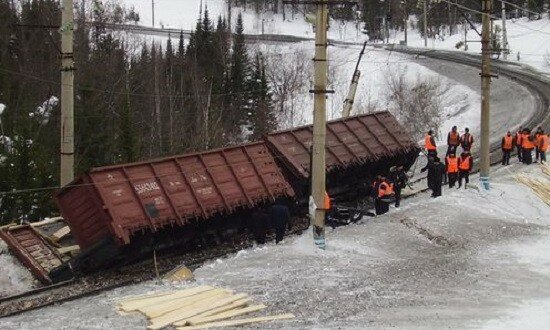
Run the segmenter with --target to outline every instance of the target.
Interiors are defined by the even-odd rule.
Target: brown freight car
[[[111,166],[92,169],[61,190],[56,196],[56,200],[62,214],[81,248],[85,250],[107,237],[113,237],[118,245],[126,245],[130,243],[133,234],[144,231],[153,232],[168,226],[184,226],[196,219],[208,219],[219,214],[230,214],[241,208],[252,208],[260,203],[280,197],[291,197],[295,194],[277,166],[265,143],[258,142],[233,147],[160,159],[151,161]]]
[[[327,123],[326,140],[326,155],[327,185],[335,194],[347,190],[352,186],[369,182],[374,176],[387,172],[391,166],[402,165],[407,169],[414,163],[420,150],[417,144],[397,121],[391,113],[384,111],[333,120]],[[282,165],[286,169],[285,173],[299,195],[307,195],[308,183],[310,168],[310,152],[313,136],[313,129],[311,125],[272,133],[266,137],[267,144]]]

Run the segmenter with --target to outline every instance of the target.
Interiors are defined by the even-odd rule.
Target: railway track
[[[70,280],[50,286],[43,287],[12,296],[0,299],[0,317],[5,317],[52,305],[61,303],[100,293],[108,290],[149,280],[155,279],[154,265],[150,259],[138,263],[109,270],[101,273]],[[550,130],[550,80],[513,64],[497,61],[493,66],[497,69],[499,74],[510,78],[527,87],[534,92],[538,103],[535,113],[523,123],[523,126],[533,127],[537,125],[543,126],[546,130]],[[172,254],[165,254],[159,258],[159,272],[164,273],[183,263],[193,271],[207,261],[222,257],[252,245],[250,239],[245,236],[224,245],[187,253],[183,251],[177,251]],[[390,46],[388,50],[463,64],[479,67],[479,57],[455,52],[441,51],[429,51],[404,47]],[[492,142],[491,147],[491,165],[497,164],[500,160],[500,146],[499,142]],[[293,226],[291,234],[300,233],[308,227],[308,220],[302,219]],[[425,177],[418,177],[412,182],[417,183],[422,181]],[[427,190],[421,189],[408,197]],[[474,168],[474,172],[479,169]],[[150,268],[150,272],[145,271]]]
[[[128,265],[107,270],[100,273],[85,276],[48,286],[42,287],[0,299],[0,318],[15,315],[37,309],[81,298],[98,294],[102,292],[129,285],[136,284],[156,278],[155,268],[153,260],[149,259]],[[206,262],[227,256],[238,251],[253,246],[252,239],[246,235],[240,235],[230,242],[210,247],[205,250],[199,250],[188,252],[182,249],[159,255],[157,259],[159,274],[164,274],[182,264],[192,270],[197,269]],[[289,235],[299,234],[309,226],[307,219],[295,218]]]
[[[526,87],[533,92],[537,102],[536,110],[532,116],[524,119],[526,120],[520,126],[534,128],[541,125],[546,131],[550,130],[550,78],[544,76],[525,66],[516,63],[493,60],[492,62],[493,72],[506,77]],[[478,55],[468,54],[456,51],[428,50],[420,48],[412,48],[395,45],[384,46],[385,50],[396,52],[422,57],[426,57],[480,68],[481,64],[481,57]],[[490,163],[492,166],[500,163],[502,155],[501,152],[500,139],[496,138],[490,145]],[[426,175],[420,175],[411,183],[417,183],[425,179]],[[475,173],[479,171],[479,162],[474,162],[474,167],[472,172]],[[479,160],[479,153],[475,150],[472,154],[475,160]],[[427,188],[416,192],[411,196],[427,190]]]

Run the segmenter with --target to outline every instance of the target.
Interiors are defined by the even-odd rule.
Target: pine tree
[[[248,99],[246,82],[249,74],[249,70],[247,50],[245,43],[243,31],[243,23],[242,16],[239,12],[237,19],[231,57],[230,89],[229,102],[229,117],[228,123],[230,126],[226,128],[232,139],[239,140],[240,126],[245,122],[248,109]]]
[[[252,101],[249,116],[249,129],[251,132],[249,139],[253,141],[258,140],[264,135],[276,129],[277,127],[277,120],[274,106],[272,100],[272,95],[269,89],[269,84],[267,80],[265,63],[260,52],[255,56],[254,70],[249,85],[250,90],[252,97]]]
[[[365,29],[369,37],[369,40],[381,40],[382,36],[381,30],[382,28],[381,23],[382,21],[381,16],[383,13],[383,4],[378,0],[363,0],[363,10],[362,15],[363,21],[365,25]]]

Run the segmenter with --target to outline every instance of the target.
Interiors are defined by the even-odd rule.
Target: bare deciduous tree
[[[442,122],[442,96],[447,92],[440,79],[436,78],[427,78],[419,76],[413,81],[408,80],[406,76],[406,70],[390,70],[386,76],[387,94],[387,100],[388,108],[405,127],[408,131],[416,140],[421,139],[424,133],[431,129],[437,133]]]
[[[303,123],[304,118],[301,117],[300,104],[296,104],[301,95],[307,93],[310,86],[311,72],[312,72],[310,54],[304,50],[289,54],[283,54],[279,56],[273,56],[273,54],[268,54],[268,73],[268,80],[272,82],[272,89],[275,107],[278,111],[278,122],[282,128],[287,128]],[[292,63],[292,65],[282,65],[282,63]],[[283,60],[282,56],[287,57]]]

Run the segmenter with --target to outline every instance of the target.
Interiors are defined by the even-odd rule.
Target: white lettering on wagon
[[[156,190],[160,190],[160,188],[157,182],[148,182],[146,183],[136,184],[135,183],[134,188],[137,194],[142,194],[148,192],[150,192]]]
[[[112,193],[114,195],[118,197],[121,197],[123,193],[123,190],[121,189],[115,189],[117,190],[113,190]]]

